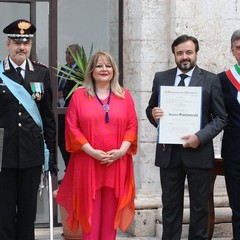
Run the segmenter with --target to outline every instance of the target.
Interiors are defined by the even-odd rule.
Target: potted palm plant
[[[82,230],[79,226],[79,228],[76,232],[72,232],[70,228],[68,227],[66,223],[68,215],[68,214],[63,206],[59,205],[60,216],[61,218],[62,225],[62,229],[63,231],[62,236],[64,239],[65,240],[81,240],[82,234]],[[55,190],[53,193],[53,197],[56,198],[57,196],[57,191],[59,190]]]

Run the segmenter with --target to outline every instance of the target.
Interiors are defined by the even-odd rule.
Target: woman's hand
[[[114,149],[110,151],[106,152],[102,151],[103,150],[94,149],[92,152],[91,156],[97,160],[100,161],[100,164],[106,164],[107,166],[111,164],[115,161],[121,158],[122,156],[122,154],[120,150],[118,149]]]
[[[97,160],[100,161],[100,164],[104,164],[109,165],[113,163],[113,162],[122,157],[122,154],[120,150],[119,149],[115,149],[108,152],[103,152],[105,151],[94,149],[91,155],[91,156]]]
[[[106,164],[111,160],[111,156],[106,152],[101,150],[92,148],[92,146],[88,143],[87,143],[83,145],[81,149],[87,154],[91,156],[93,158],[101,162],[101,164]]]
[[[113,163],[115,161],[121,158],[122,157],[122,153],[121,150],[117,149],[113,149],[113,150],[107,152],[107,153],[109,157],[109,158],[106,162],[102,163],[105,164],[109,165]]]
[[[116,149],[112,150],[108,152],[105,152],[101,150],[95,149],[94,148],[91,152],[91,157],[92,157],[100,162],[100,164],[104,164],[108,165],[112,164],[115,160],[119,159],[121,156],[120,150]]]
[[[91,154],[91,158],[92,157],[97,160],[101,162],[102,163],[108,162],[110,159],[110,157],[108,153],[101,150],[95,149],[94,148],[91,152],[90,156]]]
[[[126,153],[129,148],[131,144],[131,143],[127,141],[123,141],[121,145],[120,149],[114,149],[107,152],[97,149],[92,148],[92,146],[88,143],[84,144],[81,149],[89,155],[100,162],[100,164],[106,164],[107,166],[111,164],[115,161],[119,159]]]

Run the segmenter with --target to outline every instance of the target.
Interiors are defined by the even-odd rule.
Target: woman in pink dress
[[[109,53],[102,51],[97,51],[90,59],[86,72],[84,86],[77,89],[72,96],[66,115],[66,131],[65,129],[67,151],[71,152],[69,164],[63,180],[58,191],[57,198],[57,203],[63,206],[66,210],[68,214],[67,224],[72,231],[77,231],[80,225],[83,231],[82,240],[112,240],[116,239],[116,232],[118,227],[124,232],[131,222],[134,215],[134,206],[135,188],[132,155],[136,154],[137,148],[137,136],[138,126],[134,103],[130,93],[127,89],[121,87],[118,82],[118,71],[116,63]]]

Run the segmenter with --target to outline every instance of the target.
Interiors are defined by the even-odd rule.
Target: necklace
[[[109,90],[109,94],[107,102],[107,104],[103,104],[103,103],[99,97],[98,96],[96,92],[96,90],[94,90],[96,97],[99,103],[102,105],[105,112],[105,122],[108,123],[109,121],[109,116],[108,112],[110,108],[109,106],[110,102],[111,94],[111,87]]]

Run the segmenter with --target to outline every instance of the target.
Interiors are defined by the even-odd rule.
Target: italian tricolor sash
[[[227,69],[226,74],[231,82],[238,91],[240,91],[240,66],[239,68],[238,64],[236,64],[228,70]]]

